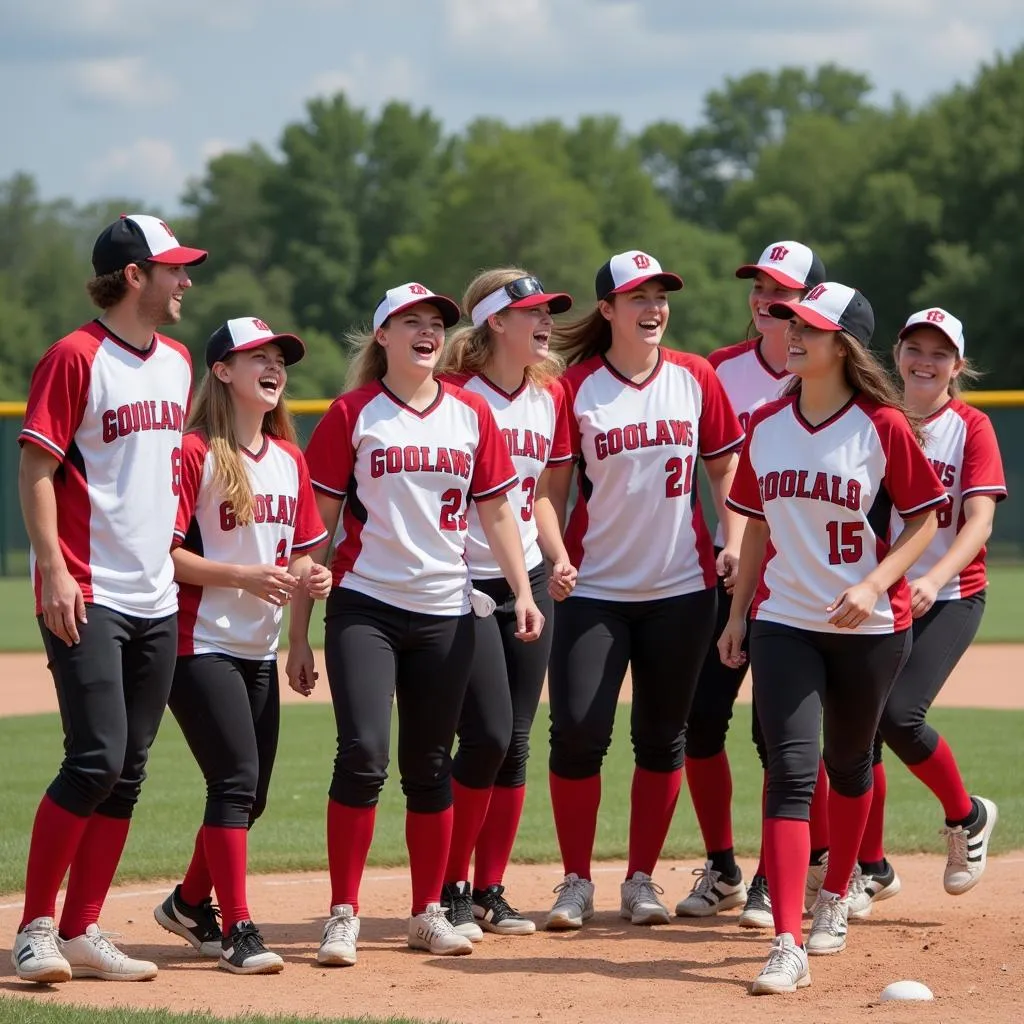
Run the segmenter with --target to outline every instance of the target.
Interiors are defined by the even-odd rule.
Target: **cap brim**
[[[180,246],[150,257],[147,262],[178,266],[190,266],[199,264],[205,261],[208,255],[207,251]]]
[[[929,327],[938,330],[955,349],[961,354],[963,353],[962,338],[960,342],[952,336],[938,323],[930,321],[919,321],[904,326],[898,333],[898,340],[902,341],[908,336],[921,328],[925,328]]]
[[[682,289],[684,285],[683,279],[674,273],[666,272],[639,276],[612,290],[609,294],[616,294],[634,290],[649,281],[654,280],[660,281],[668,292]]]
[[[233,353],[252,350],[262,347],[268,344],[276,344],[281,350],[286,365],[291,365],[301,360],[305,354],[305,345],[297,336],[290,334],[280,334],[267,337],[259,338],[245,344],[236,346],[232,349]]]
[[[771,303],[768,308],[769,315],[778,319],[787,320],[796,315],[812,326],[820,330],[837,331],[842,329],[840,325],[830,320],[815,310],[796,302],[786,302],[782,303]]]
[[[528,296],[522,299],[512,302],[507,308],[532,308],[547,303],[552,314],[559,314],[567,311],[573,306],[573,300],[571,296],[565,293],[541,293]]]
[[[435,306],[441,314],[445,328],[449,328],[458,323],[461,318],[461,310],[457,303],[446,296],[440,295],[432,295],[415,298],[415,300],[405,303],[393,310],[381,324],[385,323],[391,318],[407,309],[423,304],[429,304]]]
[[[803,289],[807,287],[806,283],[797,280],[783,273],[776,268],[758,265],[744,265],[736,270],[735,277],[742,279],[754,278],[758,272],[762,272],[784,287],[796,289]]]

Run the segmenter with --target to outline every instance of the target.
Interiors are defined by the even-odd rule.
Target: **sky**
[[[1024,4],[1016,0],[835,0],[815,6],[788,0],[704,0],[251,0],[0,0],[0,94],[3,98],[0,181],[19,171],[33,174],[45,199],[67,196],[79,202],[113,196],[137,198],[166,214],[176,212],[186,181],[200,176],[210,157],[258,142],[272,151],[286,123],[302,120],[308,99],[344,91],[352,104],[374,111],[391,98],[427,108],[454,132],[478,116],[499,117],[515,125],[550,117],[572,121],[585,114],[614,114],[633,131],[659,119],[698,124],[706,93],[751,70],[833,63],[867,74],[877,89],[871,99],[886,104],[897,91],[916,105],[973,78],[980,66],[1024,44]]]

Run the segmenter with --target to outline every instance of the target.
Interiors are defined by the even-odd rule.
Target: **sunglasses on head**
[[[544,293],[544,289],[540,281],[536,277],[528,276],[512,281],[504,286],[504,291],[514,302],[519,301],[533,295]]]

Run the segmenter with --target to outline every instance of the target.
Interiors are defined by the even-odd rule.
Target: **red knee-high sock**
[[[329,798],[327,812],[327,844],[332,906],[347,904],[352,906],[354,914],[359,915],[359,888],[373,836],[376,807],[351,807]]]
[[[857,797],[846,797],[830,789],[828,806],[830,830],[830,841],[828,864],[823,889],[841,896],[846,895],[851,874],[855,866],[872,800],[872,790]]]
[[[942,804],[946,819],[950,821],[962,821],[971,815],[973,807],[971,799],[965,787],[954,756],[944,738],[940,737],[936,749],[931,756],[922,762],[907,766],[911,772],[931,790]]]
[[[20,927],[39,917],[54,917],[57,893],[79,846],[89,821],[89,817],[81,817],[60,807],[48,795],[44,795],[38,807],[33,824],[26,873],[24,910]]]
[[[636,766],[632,782],[628,864],[626,877],[630,879],[637,870],[652,876],[664,844],[675,809],[682,783],[682,768],[667,772],[652,772]]]
[[[830,845],[830,832],[828,806],[829,782],[827,773],[823,759],[819,759],[818,773],[813,796],[810,805],[810,814],[809,818],[811,850],[817,850],[828,849]]]
[[[443,811],[435,813],[419,813],[406,811],[406,838],[409,856],[412,896],[412,915],[422,913],[428,904],[440,902],[441,893],[452,833],[454,810],[450,807]]]
[[[247,870],[247,843],[248,829],[204,826],[202,831],[206,856],[213,878],[213,885],[222,916],[224,935],[238,922],[252,920],[247,904],[246,880]]]
[[[466,787],[453,780],[453,821],[450,846],[444,878],[444,882],[455,882],[468,881],[470,860],[488,811],[492,795],[491,787],[480,789]]]
[[[522,785],[513,787],[496,786],[492,789],[490,802],[483,825],[480,830],[475,850],[474,887],[480,889],[503,883],[503,877],[511,856],[524,806],[526,787]]]
[[[84,934],[88,925],[98,923],[101,910],[123,852],[131,823],[130,819],[115,818],[93,812],[71,865],[66,896],[60,923],[62,937],[71,938]]]
[[[549,772],[549,779],[553,816],[565,874],[575,873],[581,878],[590,880],[591,874],[591,859],[596,833],[598,811],[601,795],[601,777],[597,775],[582,779],[568,779]]]
[[[722,751],[715,756],[704,758],[686,758],[685,765],[686,779],[707,854],[729,850],[734,846],[732,828],[731,809],[733,790],[731,771],[726,751]]]
[[[802,921],[805,878],[810,854],[810,839],[808,823],[802,820],[766,818],[763,827],[763,844],[766,860],[766,869],[776,935],[789,933],[799,945],[802,941]]]
[[[884,764],[880,762],[873,766],[873,780],[872,799],[858,856],[859,860],[864,863],[876,863],[884,860],[884,822],[887,781]]]
[[[767,877],[766,873],[765,858],[764,829],[766,800],[768,781],[768,774],[765,769],[763,776],[761,798],[761,819],[762,825],[761,832],[762,838],[760,847],[758,864],[755,870],[755,876]]]
[[[185,903],[196,906],[211,895],[213,888],[213,883],[207,859],[204,841],[204,830],[201,826],[196,835],[193,854],[181,885],[180,897]]]

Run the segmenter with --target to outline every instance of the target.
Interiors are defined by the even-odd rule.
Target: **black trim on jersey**
[[[262,440],[262,444],[257,452],[253,452],[243,445],[239,443],[239,448],[242,453],[253,461],[259,463],[268,451],[270,446],[269,437],[265,434],[261,434]]]
[[[817,425],[812,425],[803,415],[799,407],[799,394],[795,395],[792,404],[792,408],[796,419],[809,433],[814,434],[831,425],[844,416],[857,401],[860,393],[855,391],[848,401],[837,411]]]
[[[76,470],[83,480],[88,483],[85,460],[76,440],[73,439],[69,446],[64,460],[57,469],[57,473],[62,475],[66,474],[66,466],[69,465]]]
[[[761,351],[761,345],[763,341],[763,336],[759,336],[753,348],[756,358],[765,372],[777,380],[783,380],[793,375],[784,368],[781,372],[776,372],[765,359]]]
[[[943,415],[949,408],[955,400],[950,396],[947,401],[936,411],[923,419],[921,424],[929,424]]]
[[[875,536],[882,539],[888,543],[890,535],[890,531],[893,508],[893,502],[883,482],[867,515],[868,524]]]
[[[346,493],[346,503],[348,508],[355,519],[360,523],[365,525],[368,518],[368,514],[365,507],[358,497],[356,478],[354,472],[349,481]]]
[[[581,454],[578,459],[577,465],[578,471],[578,486],[580,494],[585,502],[589,504],[593,490],[593,483],[587,475],[586,470],[586,462],[585,457]]]
[[[204,548],[202,536],[198,520],[194,516],[190,521],[184,538],[180,546],[186,550],[199,556],[204,557]]]
[[[401,408],[421,419],[425,418],[439,406],[445,393],[444,385],[440,381],[435,381],[438,390],[435,398],[426,408],[421,411],[415,409],[404,402],[400,399],[384,385],[383,381],[379,381],[382,392]]]
[[[94,321],[107,338],[126,351],[144,361],[148,360],[158,347],[158,341],[155,333],[152,338],[148,347],[143,350],[129,343],[115,334],[100,318],[96,318]]]
[[[658,375],[665,361],[660,345],[657,351],[657,364],[641,382],[636,382],[622,375],[609,361],[606,353],[601,353],[600,357],[608,371],[620,382],[638,391],[645,389]]]
[[[529,382],[525,372],[522,381],[515,390],[511,392],[507,392],[488,377],[482,372],[480,372],[476,375],[489,387],[507,400],[512,401],[521,395],[527,387]]]

